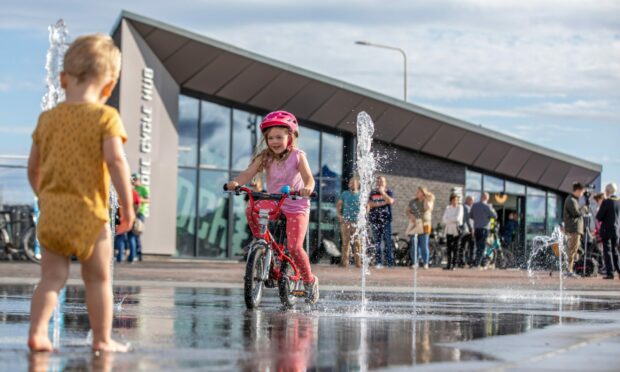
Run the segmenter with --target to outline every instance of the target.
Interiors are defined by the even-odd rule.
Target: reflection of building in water
[[[209,306],[217,306],[219,310],[238,307],[240,298],[231,294],[231,289],[179,288],[175,288],[173,294],[175,314],[173,326],[174,330],[172,339],[176,348],[226,348],[230,347],[231,340],[238,340],[243,338],[243,318],[227,316],[222,318],[215,318],[209,314]]]

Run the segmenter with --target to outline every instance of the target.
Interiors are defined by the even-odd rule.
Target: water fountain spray
[[[563,291],[563,266],[567,259],[565,244],[565,236],[560,226],[559,225],[554,228],[551,236],[534,236],[532,244],[532,251],[528,260],[527,265],[528,276],[531,280],[533,276],[532,259],[540,252],[547,249],[551,249],[558,258],[559,282],[559,322],[562,323],[563,300],[564,296]]]
[[[61,86],[60,79],[60,73],[63,67],[64,54],[68,48],[67,40],[68,34],[68,30],[63,20],[61,19],[54,24],[48,27],[50,45],[47,52],[45,69],[46,71],[46,82],[47,90],[41,101],[41,107],[44,111],[52,108],[65,99],[64,91]],[[54,348],[57,349],[60,343],[60,332],[62,319],[61,312],[61,307],[65,300],[66,292],[66,287],[63,287],[58,296],[52,319],[52,343]]]
[[[361,312],[365,313],[367,301],[365,293],[366,277],[369,272],[369,264],[367,254],[367,247],[370,245],[367,228],[368,224],[366,209],[372,188],[374,179],[374,173],[376,165],[374,155],[372,152],[372,144],[374,129],[374,124],[371,118],[366,112],[362,111],[357,115],[357,135],[356,170],[360,180],[360,208],[358,214],[357,228],[353,238],[359,238],[361,245],[362,265],[361,291],[362,303]]]

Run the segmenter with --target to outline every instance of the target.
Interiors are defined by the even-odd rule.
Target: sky
[[[415,104],[542,146],[603,165],[602,184],[620,181],[620,1],[528,0],[394,0],[390,1],[352,0],[288,0],[200,1],[176,0],[172,3],[137,0],[129,1],[93,1],[59,0],[52,1],[4,0],[0,15],[0,155],[27,155],[45,87],[45,56],[48,46],[47,27],[61,17],[66,21],[71,36],[96,32],[109,33],[123,9],[210,37],[268,57],[397,98],[403,98],[403,58],[398,52],[354,44],[358,39],[402,48],[408,55],[408,101]]]

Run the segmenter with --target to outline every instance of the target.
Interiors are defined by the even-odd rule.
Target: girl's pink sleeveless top
[[[287,159],[280,162],[274,161],[266,168],[266,175],[267,191],[270,193],[279,193],[282,186],[288,185],[291,189],[296,191],[304,187],[304,183],[298,170],[301,156],[304,152],[298,149],[293,149]],[[284,201],[282,208],[283,213],[294,214],[309,213],[310,207],[310,201],[307,199],[299,199],[295,200],[288,198]]]

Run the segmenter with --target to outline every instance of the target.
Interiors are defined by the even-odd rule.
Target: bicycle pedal
[[[293,290],[292,289],[291,294],[298,297],[304,297],[306,294],[307,293],[303,290]]]

